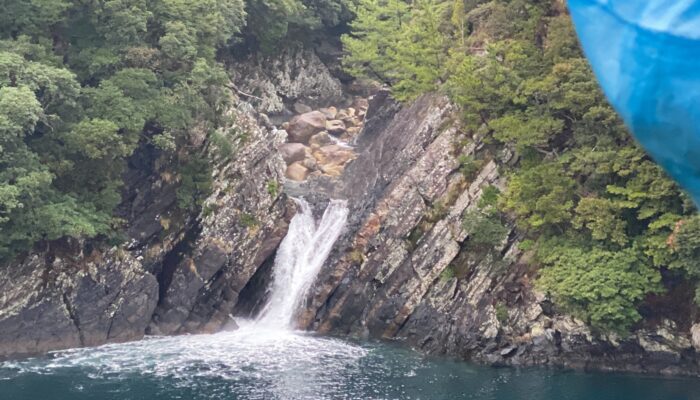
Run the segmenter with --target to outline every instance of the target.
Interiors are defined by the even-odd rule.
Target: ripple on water
[[[0,364],[0,400],[80,400],[89,399],[112,400],[205,400],[346,400],[423,399],[442,400],[465,399],[490,400],[687,400],[698,399],[700,384],[698,380],[662,379],[630,375],[573,373],[544,369],[491,369],[443,359],[425,358],[412,351],[381,343],[355,343],[297,332],[267,330],[244,324],[238,331],[213,334],[150,338],[137,342],[55,352],[49,356]]]
[[[332,391],[342,387],[346,378],[353,375],[360,366],[360,360],[368,354],[369,349],[333,338],[323,338],[307,334],[289,331],[267,330],[245,326],[236,331],[212,334],[149,338],[137,342],[107,345],[94,348],[74,349],[52,353],[49,359],[41,358],[5,363],[1,365],[0,379],[11,379],[25,374],[46,375],[59,374],[78,369],[89,378],[95,380],[126,380],[138,376],[154,378],[158,381],[167,380],[169,386],[180,387],[207,386],[210,390],[229,392],[234,389],[244,392],[251,398],[318,398],[318,391]],[[84,387],[77,385],[76,390],[84,391]],[[315,382],[312,388],[307,382]]]

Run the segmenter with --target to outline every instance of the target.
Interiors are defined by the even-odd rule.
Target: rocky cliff
[[[174,334],[215,331],[232,327],[232,315],[254,315],[264,299],[275,251],[295,210],[288,196],[303,196],[320,210],[330,198],[346,198],[351,209],[348,226],[322,271],[298,316],[299,326],[324,333],[401,340],[425,352],[448,355],[498,365],[548,364],[574,367],[699,375],[700,326],[666,319],[624,337],[594,334],[582,322],[561,313],[532,285],[537,273],[518,245],[520,238],[513,228],[494,253],[475,246],[462,223],[465,214],[476,207],[485,188],[507,186],[499,166],[517,161],[507,148],[493,149],[475,174],[467,177],[460,171],[460,156],[480,156],[486,145],[463,135],[456,108],[443,96],[427,95],[404,107],[393,100],[387,91],[377,90],[362,107],[362,123],[324,114],[313,136],[335,129],[338,121],[363,128],[346,137],[354,147],[351,156],[343,158],[342,168],[325,169],[334,162],[321,148],[338,145],[288,137],[281,123],[315,108],[333,106],[354,108],[342,85],[313,51],[297,49],[269,58],[254,56],[233,67],[231,90],[238,106],[230,111],[231,124],[220,132],[231,148],[225,155],[213,143],[202,143],[199,149],[214,161],[213,188],[197,215],[179,210],[176,197],[179,177],[171,172],[166,157],[146,145],[132,158],[119,215],[127,221],[128,242],[120,246],[71,241],[53,243],[0,270],[0,357],[13,357],[63,348],[139,339],[146,334]],[[296,140],[303,153],[299,160],[287,157],[284,142]],[[297,162],[307,170],[302,175],[290,175],[289,168]]]
[[[274,69],[254,58],[232,66],[231,95],[237,107],[228,111],[229,125],[220,130],[219,135],[227,145],[205,142],[193,131],[191,139],[193,149],[213,160],[212,189],[198,213],[181,210],[177,203],[177,191],[182,179],[172,167],[172,159],[145,143],[130,160],[118,216],[126,221],[127,243],[112,247],[104,242],[68,241],[54,242],[0,269],[0,358],[20,356],[64,348],[140,339],[146,334],[172,334],[215,331],[229,323],[240,293],[257,270],[269,264],[294,212],[292,204],[280,190],[285,166],[277,148],[287,136],[271,124],[267,115],[258,110],[260,96],[247,94],[238,87],[249,89],[240,75],[243,70],[269,91],[256,93],[268,99],[283,99],[291,103],[313,99],[330,87],[337,90],[323,98],[338,101],[340,85],[312,50],[296,49],[278,55]]]
[[[349,228],[326,265],[299,318],[301,326],[325,333],[400,340],[426,352],[474,360],[494,365],[553,365],[578,368],[698,375],[698,324],[684,330],[675,320],[663,319],[656,326],[638,330],[626,336],[594,334],[582,321],[557,312],[549,300],[532,285],[537,274],[526,254],[518,250],[519,236],[513,228],[495,252],[487,252],[473,244],[462,223],[465,214],[476,207],[485,187],[493,186],[503,189],[507,183],[498,166],[516,161],[508,149],[502,148],[469,180],[459,171],[461,155],[478,156],[485,145],[462,136],[456,111],[445,98],[435,95],[422,97],[409,106],[400,107],[385,93],[378,93],[370,103],[365,130],[357,143],[357,160],[348,166],[340,182],[319,181],[288,185],[288,190],[299,195],[308,192],[316,196],[344,197],[350,199],[352,219]]]

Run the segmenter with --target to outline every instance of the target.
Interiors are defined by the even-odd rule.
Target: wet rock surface
[[[283,157],[300,157],[295,151],[281,152],[279,147],[285,141],[286,133],[275,128],[266,113],[287,106],[281,102],[282,97],[326,102],[341,101],[340,83],[311,50],[298,50],[281,53],[275,58],[254,58],[236,67],[230,86],[236,108],[229,110],[230,125],[221,130],[220,135],[230,143],[233,153],[222,158],[199,131],[191,134],[192,151],[210,151],[209,158],[215,160],[212,191],[197,213],[182,211],[176,203],[180,178],[170,165],[170,160],[148,145],[142,146],[129,161],[123,200],[115,214],[126,221],[128,241],[114,248],[103,242],[57,242],[0,268],[0,358],[21,356],[59,349],[139,339],[146,334],[174,334],[216,331],[229,323],[240,293],[257,270],[269,261],[286,232],[288,222],[296,211],[294,205],[281,190],[285,168]],[[246,84],[252,76],[263,89],[275,88],[267,96],[269,103],[252,105],[256,99],[244,91],[254,89]],[[241,78],[240,70],[251,74]]]
[[[302,182],[311,177],[315,178],[323,176],[336,178],[342,175],[346,166],[356,158],[353,143],[362,129],[366,112],[369,105],[367,99],[360,97],[355,97],[347,108],[339,108],[332,106],[309,111],[311,107],[295,107],[303,112],[280,125],[287,134],[287,142],[278,146],[287,165],[285,177],[291,181]]]
[[[3,294],[0,300],[0,358],[27,355],[61,348],[98,345],[107,342],[117,342],[133,340],[141,338],[158,300],[158,285],[154,276],[144,271],[140,261],[128,253],[117,250],[111,250],[105,253],[95,252],[77,259],[54,257],[49,260],[44,252],[27,257],[21,264],[0,271],[0,290]]]
[[[518,250],[519,236],[512,230],[495,254],[484,252],[471,245],[469,236],[462,226],[463,215],[476,207],[484,188],[492,185],[503,190],[508,182],[499,174],[499,164],[512,162],[512,154],[504,148],[495,159],[485,160],[480,170],[469,180],[459,172],[460,155],[476,156],[484,145],[462,136],[455,110],[444,97],[424,95],[409,106],[400,107],[383,91],[371,96],[364,129],[355,142],[356,160],[349,164],[338,180],[320,179],[287,184],[287,192],[310,197],[322,204],[326,198],[340,197],[348,199],[351,209],[349,226],[318,278],[307,301],[308,307],[299,317],[300,326],[326,333],[401,340],[428,353],[450,355],[494,365],[552,365],[583,369],[620,370],[669,374],[699,375],[696,350],[700,329],[695,324],[692,333],[684,331],[671,320],[662,321],[656,328],[645,328],[621,337],[592,332],[583,322],[555,311],[550,300],[533,287],[537,272],[529,266],[528,255]]]
[[[484,252],[473,246],[462,224],[464,214],[475,208],[486,186],[507,187],[498,166],[514,161],[511,152],[503,148],[468,179],[459,171],[461,155],[479,156],[485,144],[463,135],[458,111],[444,96],[426,95],[403,107],[392,99],[389,92],[371,86],[357,87],[351,97],[343,93],[342,85],[314,53],[297,48],[272,57],[255,56],[238,66],[231,85],[239,106],[229,112],[233,124],[227,130],[246,134],[226,137],[236,152],[227,158],[217,157],[213,173],[213,189],[196,216],[177,208],[178,178],[167,169],[167,162],[153,148],[143,147],[132,157],[119,216],[127,221],[128,244],[116,247],[79,242],[53,243],[0,270],[0,357],[13,357],[58,349],[138,339],[145,334],[177,334],[215,331],[231,324],[232,314],[253,315],[263,302],[275,252],[296,209],[289,197],[304,197],[320,212],[331,198],[347,199],[350,210],[348,225],[308,295],[298,319],[299,326],[325,333],[401,340],[422,351],[459,357],[494,365],[555,365],[575,368],[699,375],[700,322],[688,327],[668,318],[626,335],[604,335],[591,331],[584,323],[557,310],[546,296],[533,288],[536,272],[518,247],[520,237],[513,229],[495,253]]]

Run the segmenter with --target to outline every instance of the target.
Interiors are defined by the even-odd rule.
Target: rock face
[[[70,347],[95,345],[142,338],[146,334],[171,334],[214,331],[229,323],[238,296],[261,266],[269,264],[295,210],[281,190],[285,164],[279,149],[287,134],[272,127],[268,118],[247,103],[248,97],[241,95],[234,102],[239,107],[229,111],[233,126],[222,129],[222,134],[235,150],[229,161],[214,154],[213,189],[198,216],[183,212],[177,205],[178,175],[169,167],[168,160],[151,147],[143,145],[130,160],[122,202],[116,214],[127,222],[127,244],[112,248],[104,244],[87,242],[51,243],[49,249],[36,252],[0,268],[0,358],[14,357]],[[307,60],[310,53],[283,54],[275,63],[283,73],[278,76],[287,86],[286,91],[300,98],[313,98],[323,92],[333,97],[340,90],[337,81],[317,59]],[[305,159],[309,153],[302,144],[301,152],[292,148],[283,153],[287,157]],[[193,132],[190,144],[204,146],[203,136]],[[275,87],[264,73],[258,83],[268,87]],[[259,69],[259,65],[238,66],[245,70]],[[231,87],[244,87],[243,83],[237,80]],[[320,81],[312,85],[308,79],[312,76]],[[242,132],[246,135],[235,136],[226,132]],[[308,75],[296,75],[302,69]]]
[[[301,327],[326,333],[366,337],[398,339],[426,352],[460,357],[495,365],[521,365],[544,364],[580,368],[695,375],[700,374],[691,332],[683,331],[672,321],[664,321],[654,328],[641,329],[625,337],[605,336],[590,331],[582,322],[554,310],[550,301],[533,287],[534,275],[527,262],[528,255],[518,251],[519,236],[512,230],[495,253],[484,251],[473,245],[462,225],[464,214],[475,208],[484,188],[491,185],[503,190],[507,182],[500,176],[498,165],[512,161],[512,153],[503,148],[496,158],[485,161],[480,171],[468,180],[459,171],[459,155],[477,155],[483,145],[462,135],[454,109],[444,97],[424,96],[403,109],[381,91],[371,99],[364,130],[356,142],[357,159],[349,164],[339,180],[317,179],[287,186],[288,193],[314,199],[322,205],[327,197],[347,197],[351,209],[349,227],[321,272],[298,320]]]
[[[215,164],[212,194],[205,200],[200,216],[182,214],[176,203],[176,179],[165,170],[158,170],[141,164],[142,155],[137,154],[132,162],[139,170],[128,172],[138,178],[125,194],[126,203],[119,210],[130,222],[129,241],[126,245],[111,248],[80,242],[53,243],[54,250],[38,252],[0,270],[0,358],[20,356],[58,349],[140,339],[146,334],[175,334],[218,330],[228,323],[238,295],[261,265],[273,256],[295,210],[277,188],[283,178],[284,163],[278,149],[285,137],[284,131],[269,130],[258,125],[253,111],[241,102],[241,108],[229,111],[238,131],[246,132],[246,143],[238,143],[235,161]]]
[[[246,133],[247,139],[244,146],[235,154],[233,162],[225,162],[215,167],[212,194],[204,201],[203,210],[212,210],[199,216],[198,223],[182,252],[163,266],[159,302],[148,330],[151,334],[172,334],[202,332],[212,332],[221,328],[229,322],[240,293],[256,271],[267,260],[273,256],[278,245],[286,233],[287,225],[294,212],[292,205],[276,190],[271,190],[283,179],[284,163],[278,151],[285,137],[284,132],[260,127],[251,116],[255,113],[242,103],[245,108],[231,111],[238,130]]]
[[[341,85],[313,50],[296,48],[271,56],[253,56],[232,66],[232,95],[237,108],[229,111],[233,126],[223,128],[221,135],[230,141],[235,153],[226,158],[210,155],[216,162],[213,173],[213,189],[197,216],[177,207],[177,190],[180,178],[165,156],[149,145],[141,146],[130,160],[121,204],[116,215],[127,222],[128,244],[113,248],[101,243],[51,243],[49,248],[29,255],[0,269],[0,359],[62,348],[138,339],[147,333],[170,334],[213,331],[229,323],[240,293],[246,289],[254,295],[252,277],[258,272],[255,282],[266,282],[266,277],[260,271],[267,270],[295,209],[281,190],[286,163],[303,162],[308,165],[313,159],[310,148],[301,144],[283,144],[287,135],[273,127],[267,113],[285,113],[290,107],[302,113],[311,112],[310,107],[344,102]],[[200,149],[206,148],[206,135],[193,130],[189,144]],[[326,117],[322,115],[321,130],[325,129]],[[229,132],[243,132],[237,136]]]
[[[97,345],[107,342],[127,341],[141,338],[158,300],[158,285],[154,276],[144,271],[140,262],[127,252],[112,250],[105,253],[95,251],[89,255],[79,257],[76,261],[72,257],[51,259],[40,253],[28,257],[20,264],[4,270],[0,273],[0,291],[4,294],[0,300],[0,356],[21,356],[60,348]]]
[[[301,48],[288,48],[274,55],[268,56],[253,55],[248,59],[235,65],[234,69],[235,73],[234,80],[242,92],[252,94],[256,97],[247,99],[255,106],[256,111],[268,114],[290,112],[290,108],[299,113],[308,112],[308,107],[318,107],[340,102],[343,98],[343,90],[340,81],[330,73],[327,67],[313,50]],[[285,101],[297,101],[297,108],[292,104],[285,104]]]
[[[287,130],[289,142],[303,143],[307,142],[314,135],[324,130],[326,126],[326,118],[324,114],[318,111],[313,111],[296,116],[290,121]]]

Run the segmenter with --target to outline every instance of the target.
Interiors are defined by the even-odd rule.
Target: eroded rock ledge
[[[462,224],[464,214],[475,207],[485,186],[507,186],[498,166],[513,161],[509,149],[501,149],[469,180],[459,172],[459,156],[479,154],[484,145],[463,136],[456,110],[444,96],[425,95],[406,107],[394,102],[387,91],[377,91],[365,103],[353,105],[342,91],[342,85],[313,53],[303,49],[283,54],[277,59],[253,58],[238,70],[245,74],[233,77],[232,95],[239,96],[238,108],[230,111],[234,122],[225,132],[236,154],[217,158],[212,195],[206,199],[200,216],[182,214],[176,207],[177,178],[169,173],[166,162],[145,148],[132,159],[120,215],[129,221],[129,244],[114,248],[70,241],[31,254],[0,272],[0,357],[14,357],[64,348],[138,339],[145,334],[175,334],[224,330],[235,312],[250,315],[261,301],[275,251],[295,210],[287,196],[302,196],[321,209],[329,198],[347,198],[351,211],[348,226],[313,287],[298,320],[302,327],[326,333],[401,340],[423,351],[499,365],[545,364],[582,368],[693,375],[699,375],[700,327],[667,320],[624,337],[596,335],[577,319],[557,313],[547,298],[533,288],[534,272],[517,245],[520,239],[513,230],[495,255],[475,251]],[[350,135],[354,152],[335,170],[319,168],[311,137],[325,131],[343,137],[336,120],[344,121],[327,106],[336,104],[362,111],[360,129]],[[281,125],[298,114],[314,113],[314,107],[326,118],[311,134],[292,143]],[[307,167],[300,180],[290,175],[289,167],[310,157],[317,163],[316,172]],[[301,151],[285,148],[285,143],[305,146]]]
[[[59,349],[141,339],[145,334],[174,334],[215,331],[224,328],[230,321],[240,293],[255,273],[273,257],[295,211],[293,204],[281,190],[285,165],[278,148],[287,135],[276,129],[267,116],[252,105],[252,99],[240,93],[245,85],[237,74],[232,74],[231,92],[236,108],[229,110],[230,124],[219,132],[220,138],[229,144],[230,155],[206,141],[196,132],[191,132],[192,151],[207,152],[215,161],[212,193],[204,202],[199,216],[178,209],[176,193],[180,178],[170,165],[167,157],[148,145],[142,146],[131,159],[125,178],[123,201],[116,213],[127,222],[128,243],[115,247],[98,242],[72,241],[56,242],[0,269],[0,358],[17,357]],[[305,101],[326,92],[327,86],[337,88],[329,98],[341,94],[340,83],[311,50],[298,49],[278,55],[275,62],[282,75],[269,76],[269,70],[255,60],[235,67],[254,76],[263,87],[280,89],[268,94],[270,98]],[[276,87],[281,81],[286,87]]]
[[[477,250],[462,225],[463,215],[476,207],[484,188],[491,185],[503,189],[507,183],[499,172],[499,165],[514,162],[511,152],[503,147],[469,181],[458,171],[460,155],[476,156],[485,145],[462,136],[456,111],[444,97],[434,95],[424,96],[402,109],[384,93],[379,93],[370,102],[365,130],[357,140],[358,157],[337,183],[326,180],[290,185],[289,193],[312,193],[322,202],[324,197],[344,197],[350,199],[351,215],[350,226],[328,261],[307,301],[308,307],[298,318],[302,326],[325,333],[400,340],[429,353],[444,354],[494,365],[551,365],[578,368],[690,375],[699,375],[700,324],[688,331],[672,320],[663,320],[654,328],[641,329],[625,337],[597,335],[580,321],[557,312],[547,298],[532,287],[536,272],[529,267],[528,256],[518,250],[519,237],[513,229],[495,255]]]

